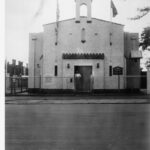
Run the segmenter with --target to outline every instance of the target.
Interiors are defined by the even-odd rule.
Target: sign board
[[[46,77],[45,80],[46,83],[51,83],[52,81],[52,77]]]
[[[113,68],[113,75],[123,75],[123,68],[119,66],[117,66]]]

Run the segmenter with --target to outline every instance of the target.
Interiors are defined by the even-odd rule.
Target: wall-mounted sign
[[[52,81],[52,77],[45,77],[45,82],[47,83],[51,83]]]
[[[123,75],[123,68],[119,66],[117,66],[113,68],[113,75]]]
[[[123,75],[123,68],[119,66],[117,66],[113,68],[113,75],[118,75],[118,90],[120,90],[120,75]]]

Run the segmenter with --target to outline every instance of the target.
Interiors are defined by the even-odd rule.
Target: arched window
[[[80,7],[80,16],[86,16],[87,18],[87,5],[86,4],[82,4]]]
[[[86,33],[85,28],[82,28],[81,33],[81,42],[84,43],[86,42],[86,38],[84,37],[86,37]]]

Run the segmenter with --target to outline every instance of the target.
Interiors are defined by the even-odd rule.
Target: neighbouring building
[[[92,0],[75,0],[76,6],[76,18],[56,22],[43,25],[44,31],[40,33],[30,33],[29,44],[29,75],[28,86],[29,90],[37,89],[46,90],[70,90],[75,91],[86,92],[108,90],[127,89],[140,89],[140,62],[141,54],[138,49],[139,45],[138,40],[139,38],[137,33],[128,33],[124,32],[124,27],[123,25],[91,17],[91,8]],[[87,6],[87,17],[80,17],[80,8],[83,4]]]
[[[23,76],[28,76],[28,64],[25,65],[27,66],[23,66],[23,62],[19,61],[18,60],[18,64],[16,64],[16,60],[14,59],[13,58],[12,63],[8,62],[5,62],[5,73],[10,76],[17,75],[15,76],[20,76],[25,75]]]

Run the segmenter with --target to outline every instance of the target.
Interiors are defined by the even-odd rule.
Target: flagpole
[[[109,32],[110,36],[109,34],[110,38],[109,44],[110,46],[110,67],[112,64],[112,32],[113,28],[112,17],[112,7],[111,3],[112,5],[112,0],[110,0],[110,34]]]
[[[112,47],[113,43],[112,43],[113,29],[113,25],[112,18],[116,16],[118,13],[116,8],[113,2],[113,0],[110,0],[110,23],[111,21],[110,26],[111,26],[110,29],[111,30],[110,33],[110,48],[111,46],[110,50],[111,48],[110,55],[110,66],[112,63]]]
[[[56,11],[56,26],[55,30],[56,36],[56,40],[55,45],[59,44],[58,43],[58,35],[59,21],[59,4],[58,0],[57,1],[57,2],[56,6],[57,4],[56,8],[57,6]]]
[[[58,44],[58,39],[59,25],[59,1],[57,0],[56,3],[56,23],[55,32],[56,40],[55,38],[56,42],[55,40],[55,46],[59,45]],[[57,63],[57,49],[56,47],[55,53],[56,57],[55,55],[55,63]]]

